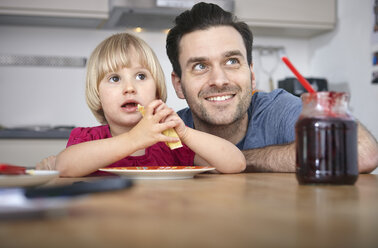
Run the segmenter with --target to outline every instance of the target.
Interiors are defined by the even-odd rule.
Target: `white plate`
[[[44,184],[53,179],[58,177],[59,176],[59,172],[58,171],[48,170],[35,170],[29,169],[31,170],[26,170],[27,175],[0,175],[0,187],[17,187],[36,186]]]
[[[116,174],[122,176],[124,176],[135,179],[184,179],[193,178],[197,174],[207,171],[215,170],[215,167],[205,166],[153,166],[149,167],[124,167],[102,168],[98,170]]]

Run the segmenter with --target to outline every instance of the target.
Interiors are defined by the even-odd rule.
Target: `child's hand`
[[[177,142],[179,139],[175,137],[169,137],[162,134],[163,131],[167,129],[172,128],[176,126],[176,121],[167,121],[166,118],[175,112],[162,101],[160,100],[153,100],[145,109],[145,115],[140,121],[129,133],[139,149],[142,149],[150,146],[158,142]]]
[[[172,112],[172,114],[168,116],[165,120],[166,121],[173,121],[177,124],[173,127],[180,138],[181,140],[185,140],[185,139],[187,132],[187,128],[188,128],[185,124],[183,120],[180,118],[176,112]]]

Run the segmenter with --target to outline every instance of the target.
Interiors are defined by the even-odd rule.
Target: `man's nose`
[[[225,69],[220,66],[214,66],[211,71],[210,78],[209,82],[211,86],[215,86],[220,87],[224,85],[229,83],[229,80],[226,72]]]

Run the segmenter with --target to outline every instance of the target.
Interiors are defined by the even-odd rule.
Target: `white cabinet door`
[[[108,18],[108,12],[109,8],[108,4],[108,0],[0,0],[0,14],[13,15],[47,16],[66,17],[94,18],[101,18],[105,19]]]
[[[296,30],[299,35],[302,32],[304,36],[310,36],[322,32],[333,29],[336,23],[336,0],[235,0],[235,15],[252,27],[252,30],[263,30],[263,28],[274,32],[285,31],[294,33]]]

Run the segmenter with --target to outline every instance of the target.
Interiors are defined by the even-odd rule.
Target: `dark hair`
[[[200,3],[194,5],[191,10],[185,11],[175,18],[175,25],[168,33],[166,41],[166,51],[173,68],[173,70],[181,79],[181,70],[179,62],[179,43],[182,37],[186,34],[198,30],[204,30],[216,26],[230,26],[235,28],[239,32],[243,39],[246,50],[248,64],[250,65],[252,61],[252,50],[253,36],[251,31],[246,23],[238,21],[236,17],[231,13],[224,10],[217,5],[209,3],[200,2]]]

